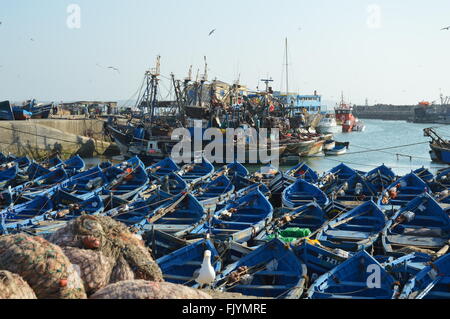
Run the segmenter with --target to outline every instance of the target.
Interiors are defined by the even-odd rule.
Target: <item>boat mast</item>
[[[289,88],[289,82],[288,65],[288,40],[286,36],[285,43],[285,48],[286,68],[286,96],[288,100]]]

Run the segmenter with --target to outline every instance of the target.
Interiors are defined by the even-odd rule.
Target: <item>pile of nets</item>
[[[163,277],[160,268],[151,256],[150,250],[144,245],[143,241],[130,231],[125,225],[105,216],[95,216],[85,215],[69,222],[65,227],[60,229],[48,238],[51,242],[63,248],[65,253],[72,263],[78,267],[84,283],[85,290],[89,295],[111,283],[127,280],[139,279],[156,282],[163,282]]]
[[[36,296],[41,299],[81,299],[87,297],[83,285],[81,278],[73,265],[63,252],[61,248],[51,243],[40,237],[33,237],[26,234],[0,236],[0,269],[9,271],[22,277],[33,290]]]
[[[210,295],[198,290],[181,285],[165,282],[157,282],[141,280],[128,280],[109,285],[106,287],[98,291],[89,298],[94,299],[213,299]]]
[[[35,299],[37,298],[34,292],[25,280],[18,275],[8,271],[0,271],[0,299]]]

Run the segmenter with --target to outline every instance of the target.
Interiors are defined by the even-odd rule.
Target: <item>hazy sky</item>
[[[441,88],[444,95],[450,95],[450,31],[439,31],[443,27],[450,26],[450,0],[394,0],[371,1],[361,0],[282,1],[246,0],[209,1],[193,0],[57,0],[0,0],[0,100],[19,100],[34,97],[40,100],[71,100],[84,99],[127,100],[139,88],[145,70],[153,65],[156,55],[161,54],[161,73],[167,78],[172,71],[179,78],[185,77],[191,64],[202,73],[204,55],[208,58],[210,80],[214,77],[227,82],[235,81],[240,73],[240,82],[254,89],[260,79],[270,76],[274,79],[273,88],[285,90],[282,74],[284,59],[284,38],[288,38],[290,90],[308,94],[316,90],[327,100],[337,100],[342,89],[352,103],[362,104],[367,97],[370,103],[414,104],[422,100],[438,100]],[[69,28],[67,22],[79,21],[67,9],[71,3],[80,7],[80,28]],[[164,96],[169,82],[163,78],[162,88]],[[106,67],[118,67],[120,73]],[[215,34],[207,35],[214,28]]]

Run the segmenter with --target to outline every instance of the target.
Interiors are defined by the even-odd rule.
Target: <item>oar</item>
[[[434,287],[434,286],[443,278],[439,276],[433,280],[425,289],[420,292],[415,299],[423,299]]]
[[[183,201],[189,193],[187,192],[184,194],[177,200],[169,206],[160,210],[160,211],[155,212],[155,214],[154,216],[147,219],[147,220],[149,223],[153,223],[165,216],[167,214],[173,211],[177,205]]]

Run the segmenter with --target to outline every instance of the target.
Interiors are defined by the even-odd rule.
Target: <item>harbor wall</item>
[[[81,119],[40,119],[38,120],[16,121],[0,121],[0,150],[5,153],[10,153],[21,156],[29,156],[33,158],[40,158],[53,152],[57,151],[65,158],[75,154],[79,154],[84,157],[89,157],[102,154],[109,148],[111,143],[105,140],[103,136],[103,121],[99,120]]]
[[[404,120],[406,121],[414,119],[414,110],[418,105],[376,105],[374,106],[354,106],[353,110],[353,114],[357,117],[363,119],[372,119],[395,120]]]

